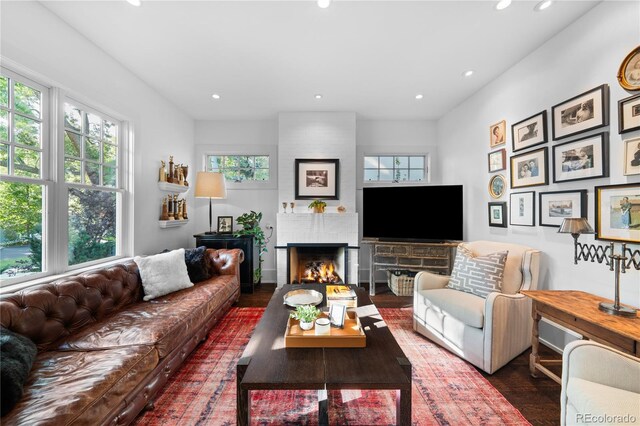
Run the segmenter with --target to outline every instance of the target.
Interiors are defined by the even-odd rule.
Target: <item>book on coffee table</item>
[[[330,307],[334,304],[340,304],[345,305],[349,308],[353,308],[357,307],[357,296],[354,290],[348,286],[344,285],[326,285],[327,306]]]

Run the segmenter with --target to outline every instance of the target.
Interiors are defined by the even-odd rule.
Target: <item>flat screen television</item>
[[[364,238],[375,238],[385,241],[413,241],[436,242],[456,240],[463,240],[463,185],[430,185],[424,186],[363,187],[363,206],[362,213]]]

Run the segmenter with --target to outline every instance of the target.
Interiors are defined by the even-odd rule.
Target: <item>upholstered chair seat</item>
[[[532,324],[530,299],[521,294],[521,290],[537,289],[540,251],[521,245],[487,241],[468,242],[458,249],[471,255],[471,259],[477,257],[486,261],[475,270],[467,265],[459,266],[461,260],[457,254],[454,274],[473,278],[462,287],[453,285],[451,276],[438,275],[425,271],[416,274],[414,285],[414,306],[413,329],[486,372],[491,374],[530,347]],[[485,272],[493,282],[487,286],[477,278]],[[498,284],[499,288],[490,287]]]

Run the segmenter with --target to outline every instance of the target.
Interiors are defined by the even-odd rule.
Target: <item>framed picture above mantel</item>
[[[295,159],[295,174],[294,178],[295,184],[295,199],[314,199],[335,200],[339,199],[339,159]]]

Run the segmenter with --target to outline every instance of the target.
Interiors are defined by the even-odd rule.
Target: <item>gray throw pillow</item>
[[[497,252],[482,256],[476,256],[465,246],[461,244],[458,246],[451,278],[448,284],[448,288],[466,292],[485,298],[492,292],[500,292],[502,287],[504,272],[508,251]]]
[[[0,327],[0,355],[1,415],[3,416],[9,412],[18,402],[21,398],[23,393],[23,386],[27,379],[37,354],[37,347],[29,338],[14,332],[4,327]]]

